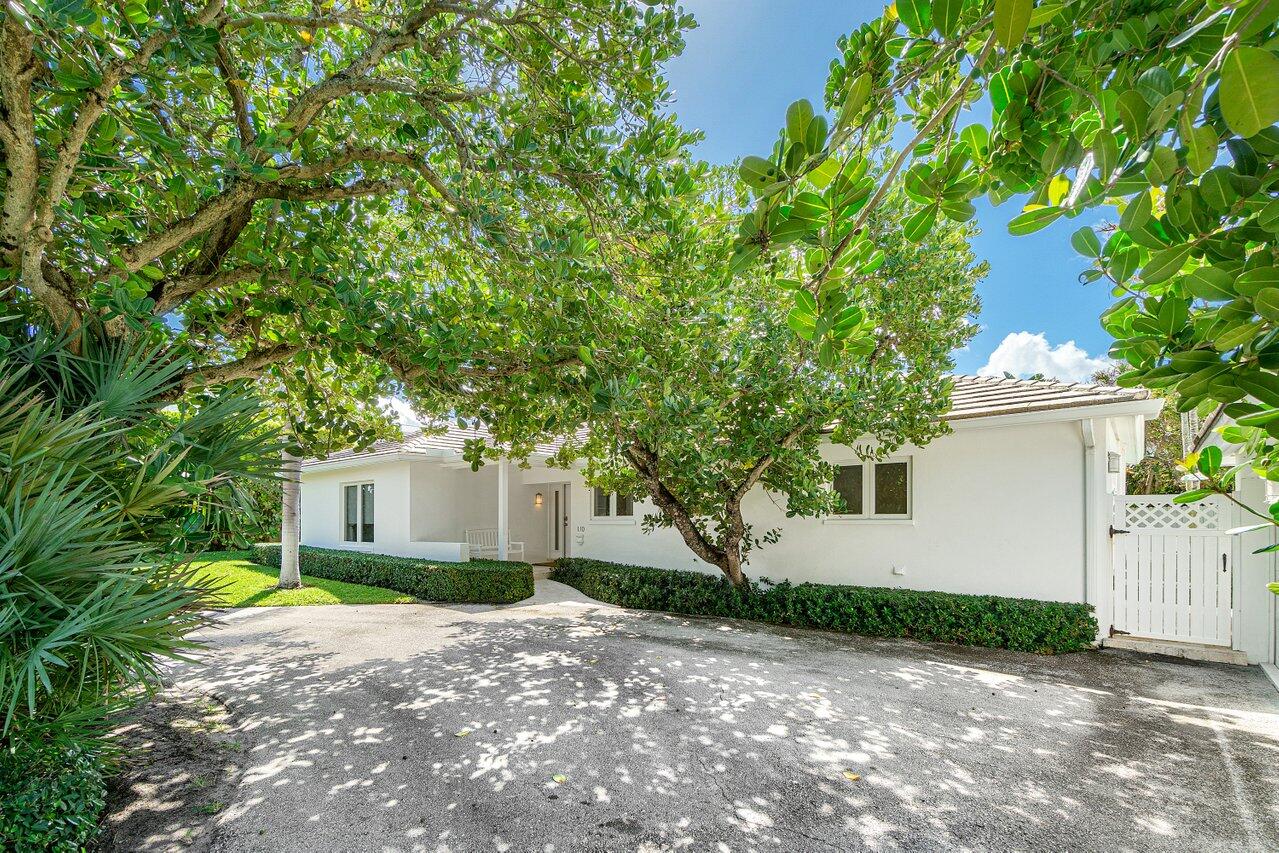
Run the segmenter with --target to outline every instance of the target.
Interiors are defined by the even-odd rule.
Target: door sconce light
[[[535,508],[541,508],[543,505],[543,495],[540,491],[534,495],[534,504]]]
[[[1113,452],[1107,454],[1108,473],[1121,473],[1121,461],[1120,454]]]

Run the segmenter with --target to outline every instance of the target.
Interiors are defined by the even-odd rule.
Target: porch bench
[[[499,558],[498,541],[498,530],[494,528],[466,529],[466,539],[472,558],[487,559],[495,559]],[[507,559],[520,560],[524,559],[524,543],[520,541],[511,541],[508,531]]]

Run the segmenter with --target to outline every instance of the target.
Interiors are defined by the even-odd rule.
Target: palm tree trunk
[[[299,555],[300,530],[299,526],[300,510],[300,458],[286,450],[282,450],[282,511],[280,576],[278,584],[279,588],[292,589],[301,587]]]

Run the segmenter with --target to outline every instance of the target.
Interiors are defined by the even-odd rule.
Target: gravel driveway
[[[535,598],[510,607],[406,605],[256,608],[230,612],[204,638],[212,647],[201,663],[174,670],[175,690],[129,730],[130,769],[113,795],[110,829],[117,849],[259,851],[898,850],[1279,850],[1279,696],[1258,669],[1168,661],[1111,651],[1052,657],[872,639],[628,611],[589,601],[564,585],[540,580]]]

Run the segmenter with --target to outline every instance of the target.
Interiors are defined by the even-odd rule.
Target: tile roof
[[[1073,408],[1105,404],[1137,401],[1151,398],[1150,391],[1142,388],[1122,388],[1115,386],[1084,383],[1070,383],[1053,380],[1026,380],[1005,378],[957,375],[954,379],[951,408],[945,419],[956,420]]]
[[[947,420],[961,420],[1056,410],[1149,399],[1151,395],[1147,389],[1129,389],[1106,385],[1061,382],[1053,380],[1032,380],[956,375]],[[307,459],[305,465],[357,458],[372,458],[400,453],[418,453],[429,456],[461,455],[465,440],[472,438],[492,439],[486,428],[460,429],[454,424],[448,424],[444,432],[405,429],[403,440],[383,440],[362,451],[345,450],[332,453],[324,459]],[[535,454],[545,456],[554,454],[564,444],[561,439],[535,445]]]

